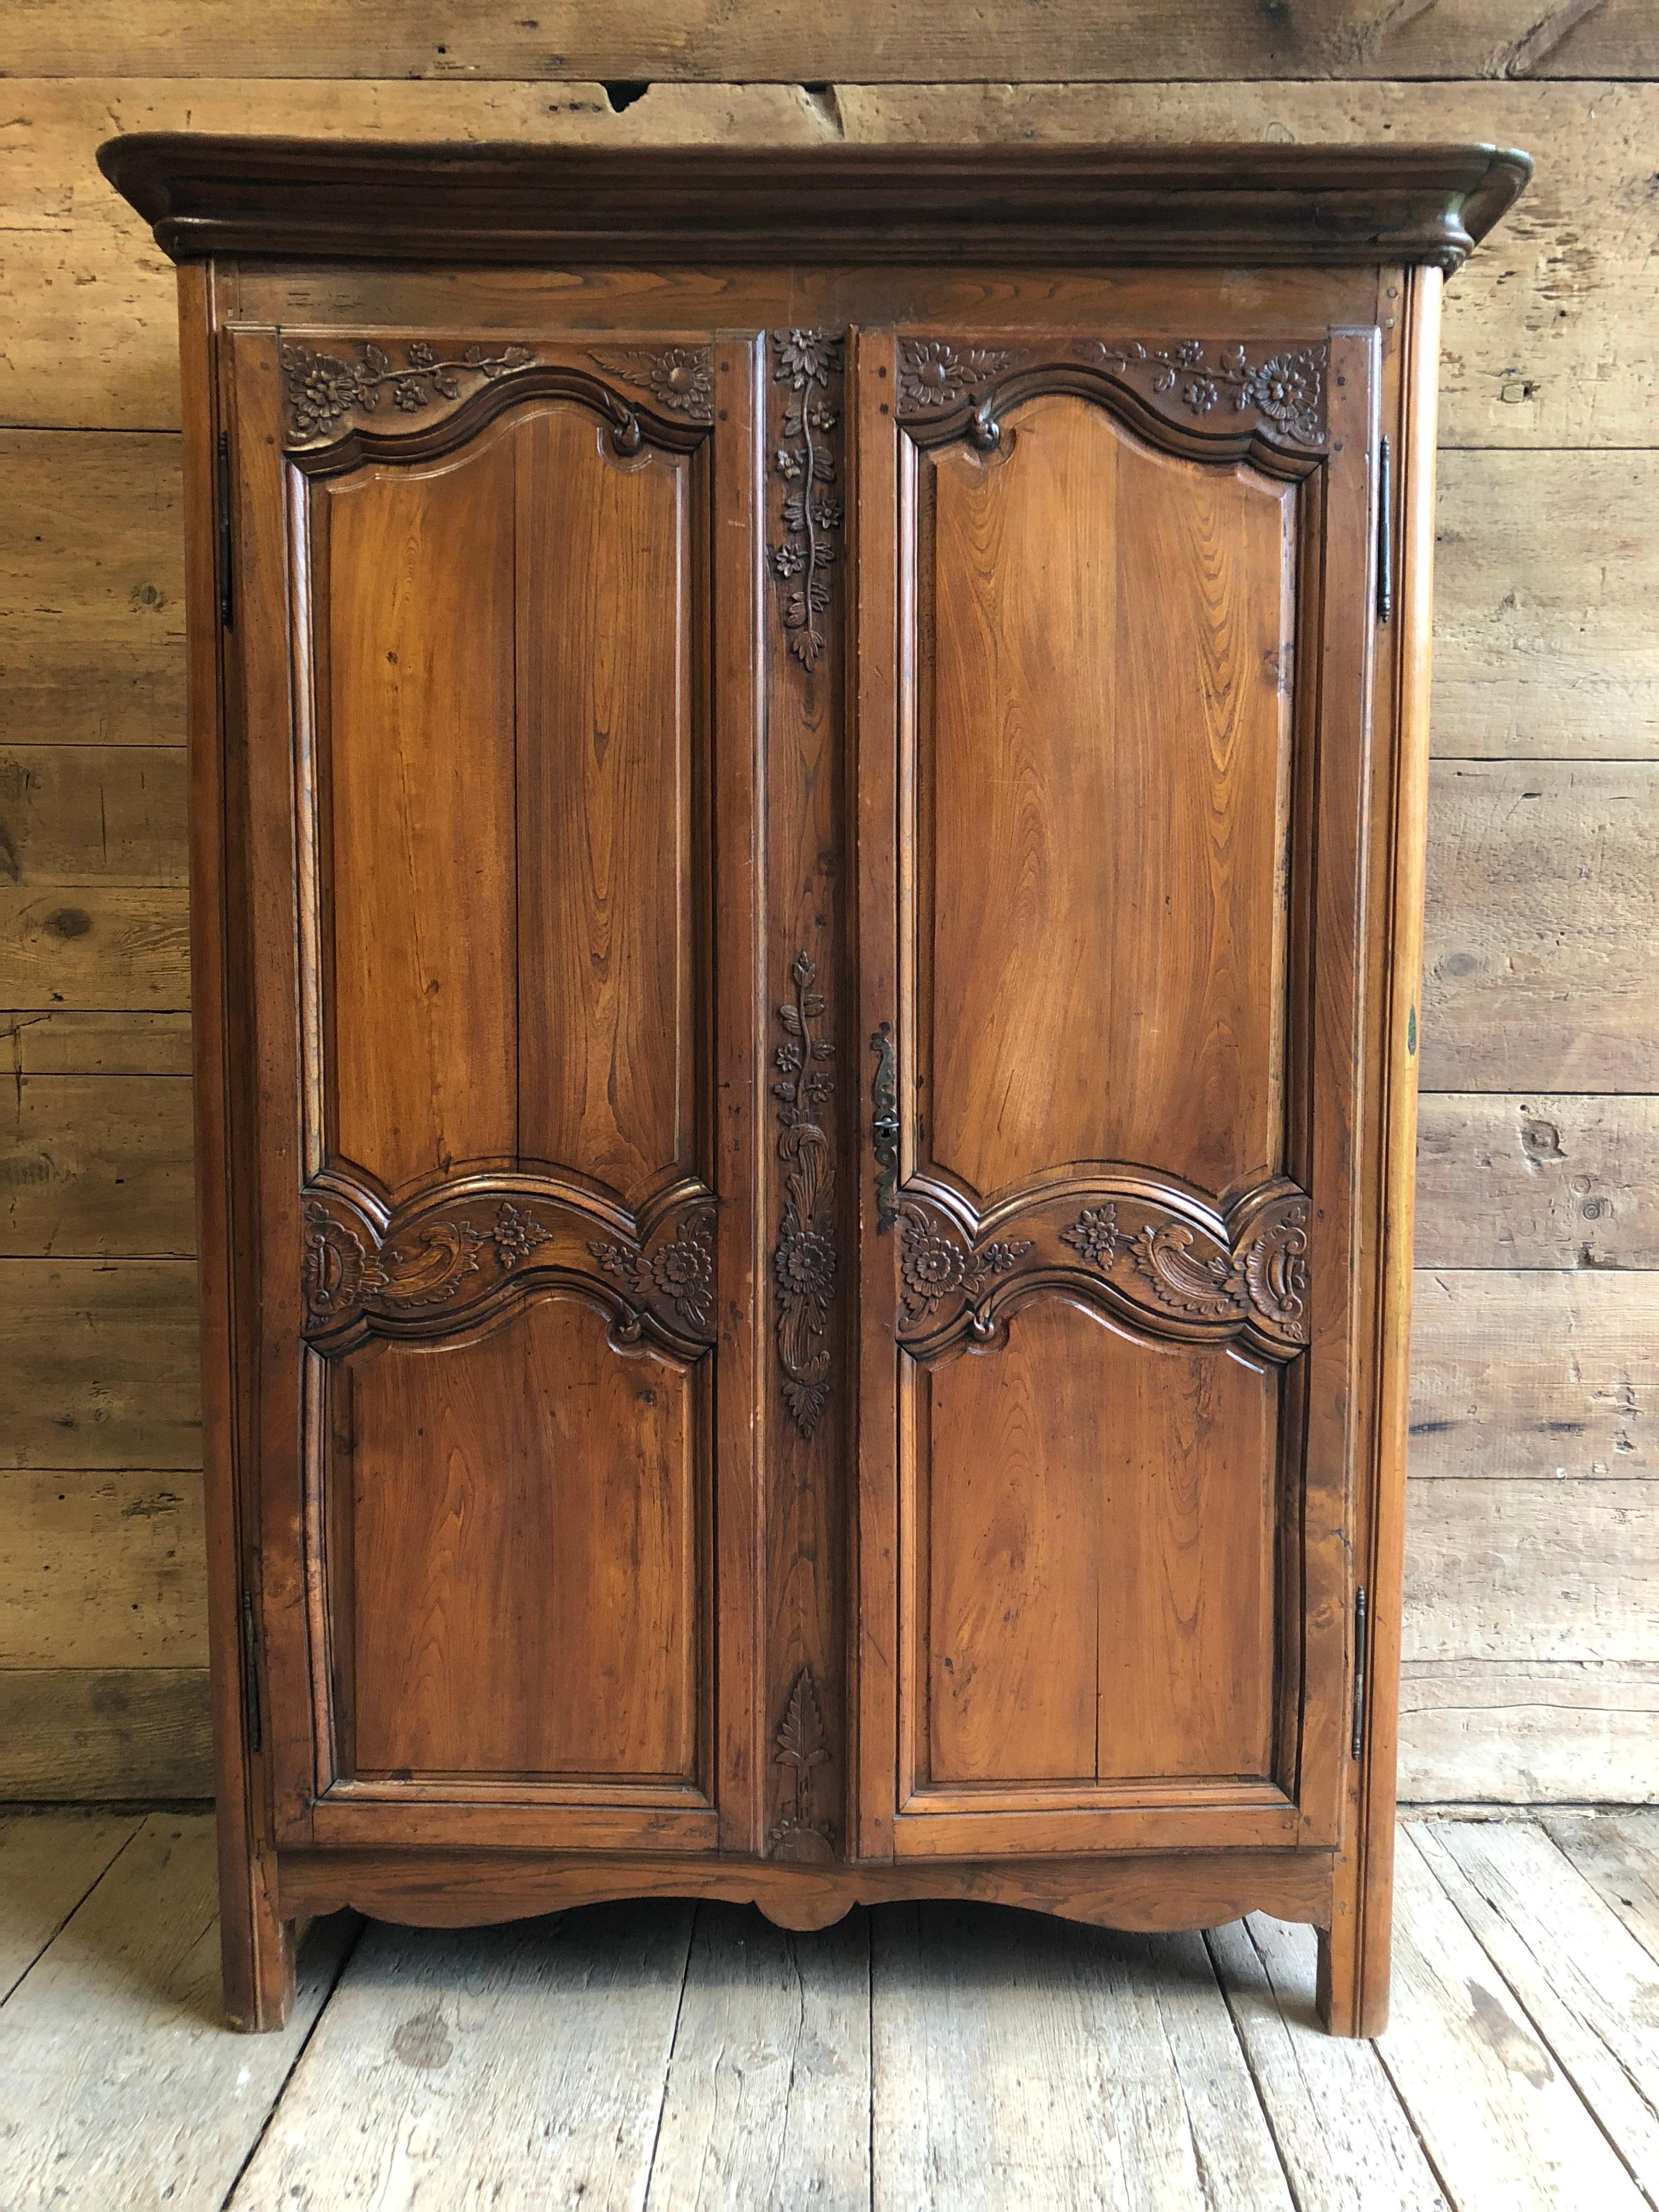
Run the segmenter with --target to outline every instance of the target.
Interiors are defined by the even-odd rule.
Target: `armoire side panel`
[[[510,432],[502,428],[432,467],[368,467],[312,489],[311,627],[321,737],[322,880],[332,925],[321,991],[329,1059],[330,1152],[367,1170],[392,1192],[473,1159],[510,1156],[516,1148],[516,963],[513,930],[514,828],[514,453]]]

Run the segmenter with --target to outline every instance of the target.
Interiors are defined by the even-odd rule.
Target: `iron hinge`
[[[1392,456],[1389,439],[1381,438],[1378,456],[1377,617],[1383,624],[1390,622],[1393,603],[1392,506]]]
[[[240,1601],[240,1624],[242,1649],[244,1701],[247,1749],[257,1753],[262,1747],[261,1711],[258,1668],[258,1638],[252,1593],[244,1589]]]
[[[234,625],[232,554],[231,473],[228,434],[222,431],[217,437],[216,477],[217,495],[217,557],[221,626],[230,629]]]
[[[1356,1589],[1354,1606],[1354,1642],[1353,1701],[1351,1753],[1356,1761],[1362,1756],[1367,1686],[1368,1645],[1368,1607],[1366,1589],[1362,1586]]]

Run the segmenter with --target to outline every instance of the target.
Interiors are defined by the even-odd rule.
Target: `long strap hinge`
[[[232,562],[231,475],[228,434],[222,431],[218,435],[216,453],[217,556],[220,620],[224,629],[234,627],[234,605]]]
[[[258,1668],[258,1636],[252,1593],[245,1588],[240,1597],[240,1624],[244,1705],[247,1748],[256,1753],[262,1748],[262,1719]]]
[[[1366,1590],[1362,1585],[1356,1589],[1354,1605],[1353,1699],[1351,1750],[1352,1758],[1357,1760],[1362,1756],[1368,1679],[1368,1605]]]

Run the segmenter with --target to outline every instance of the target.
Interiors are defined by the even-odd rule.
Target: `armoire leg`
[[[247,1856],[221,1841],[221,1926],[222,1978],[227,2024],[241,2032],[262,2032],[282,2028],[290,2016],[295,1992],[295,1923],[278,1917],[272,1869],[264,1855]]]
[[[1383,2033],[1389,2021],[1392,1915],[1392,1826],[1357,1859],[1340,1860],[1335,1880],[1331,1925],[1318,1931],[1316,2005],[1321,2023],[1330,2034],[1370,2039]]]

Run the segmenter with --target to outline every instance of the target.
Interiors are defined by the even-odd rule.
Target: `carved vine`
[[[673,1238],[659,1244],[649,1255],[635,1243],[593,1242],[587,1247],[602,1268],[630,1286],[636,1300],[649,1301],[653,1295],[672,1309],[694,1334],[710,1337],[714,1330],[714,1216],[707,1210],[682,1221]]]
[[[1224,403],[1237,413],[1254,410],[1285,438],[1314,447],[1326,442],[1325,385],[1329,348],[1324,343],[1286,349],[1253,365],[1243,343],[1213,349],[1201,341],[1186,340],[1170,347],[1148,347],[1138,342],[1123,349],[1100,343],[1098,356],[1121,375],[1146,370],[1154,395],[1170,395],[1190,413],[1200,419]]]
[[[425,409],[438,398],[459,399],[465,380],[492,381],[536,360],[532,349],[511,344],[493,354],[475,343],[457,357],[441,359],[430,343],[416,340],[403,345],[401,363],[380,344],[367,342],[355,360],[316,351],[298,343],[284,343],[279,354],[293,436],[302,441],[325,435],[334,423],[351,413],[374,413],[385,394],[398,410],[412,412]]]
[[[899,342],[898,399],[900,416],[915,421],[968,405],[976,410],[967,428],[970,440],[988,451],[999,441],[994,417],[998,380],[1047,359],[1060,366],[1073,362],[1106,369],[1164,412],[1182,411],[1200,422],[1220,410],[1256,416],[1262,435],[1299,447],[1316,449],[1327,443],[1328,341],[1282,349],[1264,359],[1252,361],[1247,346],[1188,339],[1156,346],[1139,341],[1066,340],[1047,349],[994,349],[932,337],[903,339]]]
[[[591,349],[588,357],[606,373],[650,394],[662,407],[691,422],[710,425],[714,418],[713,353],[711,348],[672,346],[659,351],[628,348]]]
[[[826,1339],[837,1270],[833,1211],[834,1175],[829,1139],[818,1115],[834,1088],[828,1069],[836,1048],[831,1042],[814,1034],[812,1024],[824,1015],[824,1000],[816,988],[816,966],[804,951],[798,954],[791,969],[792,997],[775,1009],[786,1038],[776,1049],[779,1158],[786,1164],[783,1209],[774,1261],[777,1313],[777,1343],[787,1408],[803,1437],[811,1437],[827,1403],[831,1363]]]
[[[813,1816],[811,1774],[830,1757],[819,1698],[811,1665],[802,1667],[790,1695],[775,1741],[775,1763],[785,1767],[793,1777],[792,1808],[771,1828],[767,1847],[773,1856],[787,1861],[823,1862],[834,1856],[833,1831],[827,1820]]]
[[[901,1322],[913,1329],[929,1318],[943,1301],[961,1299],[976,1309],[995,1278],[1009,1273],[1032,1248],[1032,1240],[1000,1241],[970,1248],[952,1229],[912,1204],[899,1206],[901,1244]]]
[[[771,466],[785,487],[781,504],[781,535],[769,550],[769,567],[779,586],[781,617],[790,653],[809,671],[816,666],[826,647],[824,620],[830,601],[830,572],[837,558],[836,540],[843,520],[840,501],[829,489],[836,480],[836,458],[831,438],[840,419],[832,382],[842,373],[842,337],[824,331],[793,330],[772,334],[773,381],[793,396],[786,400]]]

